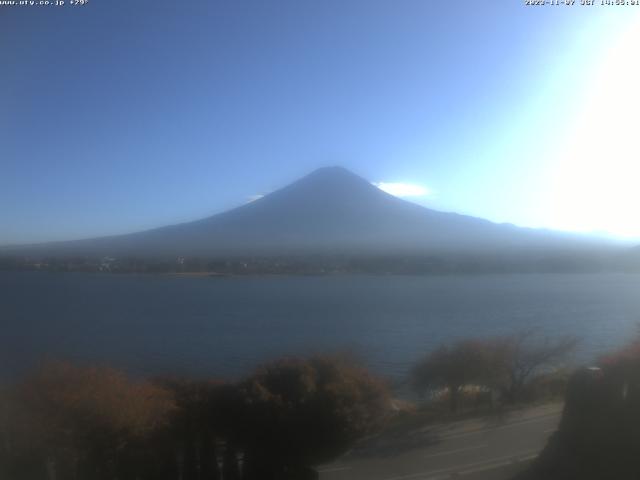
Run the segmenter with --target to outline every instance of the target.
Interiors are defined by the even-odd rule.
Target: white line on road
[[[486,444],[484,444],[468,447],[442,452],[426,455],[422,457],[424,458],[428,458],[448,455],[458,453],[465,451],[473,450],[488,447],[488,444],[484,443]]]
[[[342,467],[336,467],[321,469],[316,470],[320,473],[328,473],[347,470],[353,468],[348,466],[344,466]]]
[[[474,473],[478,473],[483,471],[492,470],[503,466],[510,465],[516,463],[528,461],[536,458],[539,454],[533,454],[522,457],[518,457],[507,461],[502,461],[475,468],[457,472],[460,475],[466,475]]]
[[[530,415],[510,416],[508,415],[504,417],[505,421],[510,420],[509,424],[515,424],[520,423],[524,421],[541,420],[552,417],[560,417],[563,411],[554,411],[549,413],[543,413],[535,415]],[[446,427],[450,429],[454,429],[469,423],[473,421],[468,419],[448,423],[444,423],[432,425],[425,426],[422,430],[429,430],[433,427]]]
[[[490,426],[464,433],[454,434],[445,434],[440,437],[444,439],[461,438],[486,432],[491,432],[511,428],[517,427],[524,424],[534,423],[546,420],[548,420],[550,416],[546,416],[533,419],[525,420],[514,422],[504,425],[493,427]]]
[[[501,466],[510,464],[515,461],[516,462],[528,460],[534,458],[538,455],[537,451],[528,451],[494,458],[474,463],[445,468],[429,471],[419,472],[411,474],[386,478],[385,480],[402,480],[422,478],[424,480],[434,480],[444,473],[454,473],[458,472],[471,473],[481,468],[488,469],[497,468]]]

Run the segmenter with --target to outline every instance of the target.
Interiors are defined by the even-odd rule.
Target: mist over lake
[[[137,374],[151,375],[168,373],[231,378],[246,373],[265,359],[290,355],[351,349],[375,372],[400,380],[417,358],[441,343],[460,338],[483,337],[534,327],[549,336],[572,334],[582,338],[576,360],[588,363],[599,354],[626,342],[636,332],[640,314],[640,276],[620,274],[565,274],[413,276],[317,276],[195,277],[29,272],[0,272],[0,309],[2,332],[0,336],[0,375],[15,376],[45,358],[61,358],[110,364]]]

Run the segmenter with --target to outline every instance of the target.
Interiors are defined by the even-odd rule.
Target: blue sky
[[[127,232],[203,217],[242,204],[255,195],[267,193],[318,167],[340,164],[375,182],[410,184],[420,195],[407,198],[430,207],[529,226],[606,232],[640,237],[640,221],[630,220],[636,187],[624,181],[634,175],[636,152],[632,111],[639,103],[635,49],[640,7],[525,7],[521,1],[459,2],[365,0],[153,1],[91,0],[83,7],[0,7],[0,244],[78,238]],[[619,211],[614,221],[608,211]]]

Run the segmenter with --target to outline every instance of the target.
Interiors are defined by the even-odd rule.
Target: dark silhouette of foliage
[[[338,357],[314,357],[308,360],[298,359],[284,359],[264,366],[239,387],[244,404],[243,445],[245,449],[250,478],[277,479],[292,478],[315,478],[314,473],[310,467],[332,459],[344,452],[360,437],[372,431],[385,416],[389,408],[389,396],[385,386],[362,369]]]
[[[175,408],[171,394],[147,382],[133,382],[117,371],[106,368],[82,368],[66,363],[54,362],[46,365],[19,385],[7,398],[8,419],[4,426],[4,468],[10,472],[10,478],[22,478],[22,472],[12,470],[27,462],[33,465],[30,473],[51,479],[86,478],[111,480],[115,477],[124,478],[135,478],[135,472],[123,472],[128,457],[134,454],[139,444],[167,425],[169,413]]]
[[[237,452],[234,446],[235,429],[239,418],[237,389],[234,385],[217,381],[194,381],[176,378],[164,379],[156,379],[154,383],[171,392],[177,407],[172,413],[169,428],[155,438],[154,451],[163,452],[159,459],[160,468],[156,478],[181,478],[185,479],[218,478],[220,471],[219,462],[224,464],[224,478],[228,480],[239,478],[238,464],[236,456]]]
[[[600,368],[594,367],[579,370],[571,377],[567,390],[563,415],[558,429],[532,467],[518,478],[522,480],[555,480],[640,479],[640,342],[636,340],[629,345],[600,359]]]
[[[13,388],[0,391],[0,478],[15,480],[204,480],[301,479],[317,477],[313,466],[332,459],[344,452],[358,439],[380,424],[390,405],[386,387],[362,369],[340,357],[315,357],[310,359],[289,359],[267,364],[246,380],[236,384],[178,379],[160,379],[137,382],[110,368],[81,367],[58,362],[48,364]]]

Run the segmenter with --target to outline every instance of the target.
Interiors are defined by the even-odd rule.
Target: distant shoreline
[[[227,273],[213,272],[170,272],[166,273],[160,273],[156,275],[164,275],[182,277],[225,277],[238,276],[231,274]]]
[[[91,274],[115,276],[140,276],[186,278],[234,278],[297,277],[331,277],[354,276],[403,277],[407,276],[416,277],[486,276],[520,275],[633,275],[640,274],[639,270],[573,270],[555,271],[549,270],[545,271],[525,270],[495,271],[490,270],[482,271],[420,271],[335,271],[323,272],[319,271],[299,272],[270,272],[266,271],[238,272],[201,272],[197,271],[189,272],[117,271],[82,270],[44,269],[0,269],[0,273],[36,272],[43,273],[70,273]]]

